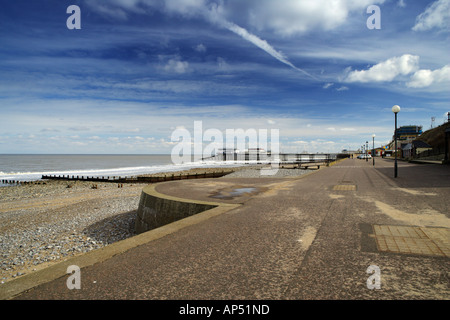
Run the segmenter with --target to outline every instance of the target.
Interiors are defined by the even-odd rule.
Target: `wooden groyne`
[[[8,180],[2,179],[0,182],[4,185],[21,185],[38,184],[46,184],[45,182],[39,181],[28,181],[12,180]]]
[[[53,180],[76,181],[101,182],[124,183],[153,183],[169,181],[189,179],[214,178],[218,178],[231,173],[233,171],[221,171],[219,172],[200,173],[190,174],[167,174],[163,176],[148,176],[126,177],[119,177],[115,176],[101,177],[77,176],[63,175],[42,175],[42,180]]]

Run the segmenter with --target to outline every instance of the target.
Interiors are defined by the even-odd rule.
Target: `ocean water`
[[[61,175],[99,177],[132,177],[138,175],[182,170],[193,168],[210,167],[232,166],[236,164],[219,161],[207,161],[193,162],[181,164],[174,164],[170,155],[0,155],[0,185],[2,180],[27,181],[35,181],[41,179],[42,175]]]

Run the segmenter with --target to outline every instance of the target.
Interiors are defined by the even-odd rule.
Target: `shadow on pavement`
[[[394,179],[394,163],[392,163],[392,168],[385,167],[375,168],[381,173],[392,179],[394,181],[401,187],[410,188],[437,188],[450,187],[450,165],[419,164],[408,164],[408,166],[402,166],[403,162],[398,162],[398,177]]]

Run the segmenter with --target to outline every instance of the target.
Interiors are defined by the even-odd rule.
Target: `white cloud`
[[[201,53],[206,52],[206,46],[202,44],[200,44],[196,46],[195,49],[196,51]]]
[[[344,91],[349,90],[349,88],[345,86],[341,86],[341,87],[336,89],[336,91]]]
[[[145,13],[145,11],[141,4],[144,4],[148,6],[152,5],[152,1],[144,0],[110,0],[106,3],[94,0],[85,0],[87,5],[101,14],[112,17],[122,20],[128,20],[128,12],[139,13]]]
[[[89,127],[85,126],[77,126],[73,127],[69,127],[68,130],[73,131],[89,131],[90,129]]]
[[[385,0],[287,0],[280,1],[268,0],[230,0],[226,1],[208,0],[109,0],[107,4],[92,0],[85,0],[90,7],[101,14],[124,20],[128,18],[129,13],[146,13],[156,10],[163,11],[169,14],[175,14],[187,17],[202,17],[210,19],[212,15],[224,20],[237,19],[245,25],[249,25],[258,30],[269,30],[284,36],[307,32],[313,30],[330,30],[338,27],[347,22],[349,15],[354,12],[364,12],[368,5],[383,4]]]
[[[165,0],[165,8],[168,12],[172,13],[176,13],[188,16],[195,15],[197,15],[199,10],[205,9],[207,0]],[[144,1],[147,2],[149,1]]]
[[[407,87],[418,88],[428,87],[436,83],[446,82],[450,82],[450,65],[447,65],[442,68],[433,71],[426,69],[419,70],[411,77],[411,81],[407,83]]]
[[[51,128],[45,128],[43,129],[42,129],[39,131],[43,133],[48,132],[60,132],[60,130]]]
[[[449,31],[450,9],[450,0],[439,0],[434,2],[429,6],[428,6],[424,12],[417,16],[415,26],[411,29],[414,31],[425,31],[430,30],[435,28]]]
[[[399,0],[397,4],[398,6],[403,8],[407,6],[406,5],[405,0]]]
[[[394,57],[387,60],[379,63],[373,66],[367,70],[359,70],[351,71],[346,77],[345,81],[350,82],[360,82],[364,83],[371,82],[381,82],[390,81],[394,80],[397,76],[402,75],[407,75],[417,70],[418,68],[419,56],[409,55],[411,54],[406,54],[400,57]]]
[[[370,5],[384,3],[384,0],[360,0],[356,1],[348,0],[316,0],[312,1],[308,0],[285,0],[281,1],[265,0],[251,0],[243,1],[239,0],[239,3],[244,2],[249,16],[249,21],[251,25],[259,30],[270,30],[282,35],[287,36],[319,29],[327,31],[338,27],[347,22],[348,17],[351,12],[356,12],[365,10]]]
[[[175,72],[180,74],[183,73],[187,72],[188,66],[189,68],[189,63],[185,61],[181,61],[177,59],[170,59],[164,67],[164,70],[170,72]]]
[[[328,89],[330,87],[334,85],[334,83],[326,83],[323,87],[323,89]]]

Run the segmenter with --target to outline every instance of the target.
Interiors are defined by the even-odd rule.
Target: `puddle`
[[[214,195],[210,196],[210,197],[214,198],[225,199],[232,199],[235,197],[241,196],[242,195],[246,193],[252,193],[257,190],[257,188],[251,187],[244,187],[242,188],[237,188],[233,189],[230,191],[221,191]]]
[[[230,194],[230,196],[238,196],[243,194],[244,193],[250,193],[256,190],[256,188],[250,187],[246,188],[242,188],[234,189]]]

